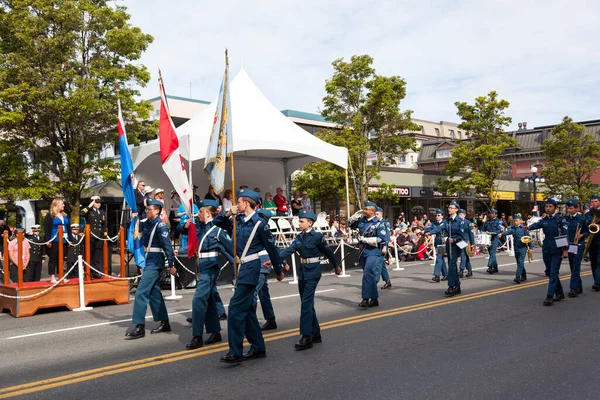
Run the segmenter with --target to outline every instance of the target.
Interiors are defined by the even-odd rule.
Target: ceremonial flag
[[[204,170],[208,177],[217,194],[221,193],[224,188],[225,172],[226,160],[232,155],[233,149],[231,115],[230,99],[228,77],[228,57],[226,51],[226,66],[224,75],[220,89],[216,110],[213,123],[213,127],[205,159]]]
[[[160,153],[163,170],[169,178],[174,188],[180,196],[181,202],[190,220],[193,221],[193,196],[189,181],[185,169],[179,147],[179,142],[175,127],[170,116],[166,94],[164,88],[162,77],[159,70],[159,85],[161,101],[160,107],[159,136]],[[192,257],[197,250],[198,245],[197,241],[195,225],[190,222],[188,233],[188,256]]]
[[[128,249],[134,256],[135,264],[141,268],[145,268],[145,253],[143,244],[141,242],[141,234],[139,231],[139,220],[136,215],[132,220],[128,232],[127,241],[127,245]]]

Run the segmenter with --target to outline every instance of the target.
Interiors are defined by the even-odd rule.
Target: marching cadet
[[[316,288],[322,275],[321,270],[320,256],[324,254],[335,268],[336,275],[342,273],[333,251],[328,247],[327,242],[322,233],[315,231],[312,227],[317,218],[316,214],[302,209],[299,213],[299,227],[301,231],[288,248],[279,252],[282,259],[292,256],[297,252],[300,256],[300,267],[298,271],[298,287],[301,300],[300,331],[301,337],[294,350],[299,351],[312,348],[314,343],[322,343],[320,328],[314,307],[314,297]]]
[[[193,337],[190,343],[185,348],[190,350],[221,341],[219,314],[217,307],[216,283],[220,272],[220,262],[219,257],[222,253],[233,264],[233,245],[229,237],[213,223],[213,218],[218,215],[217,209],[219,205],[218,201],[205,199],[201,203],[201,207],[199,211],[199,220],[203,225],[201,233],[198,238],[198,270],[200,274],[192,302],[192,331]],[[206,331],[210,334],[207,340],[203,342],[203,331],[205,325]],[[186,230],[189,225],[189,220],[184,226]]]
[[[580,276],[581,264],[584,255],[585,241],[589,235],[587,218],[579,212],[580,208],[578,199],[571,199],[566,202],[568,214],[566,218],[568,225],[569,252],[568,256],[571,273],[570,284],[570,290],[567,296],[571,298],[575,298],[582,293],[583,289],[582,281]]]
[[[237,205],[232,207],[226,214],[219,215],[212,220],[214,224],[228,231],[232,231],[234,226],[232,216],[236,218],[236,227],[237,240],[236,245],[239,267],[234,294],[229,303],[228,330],[229,352],[219,360],[225,363],[238,363],[242,361],[266,357],[266,349],[265,344],[255,310],[252,305],[262,266],[259,253],[266,249],[279,281],[284,280],[283,264],[270,231],[269,225],[264,223],[255,211],[260,195],[254,191],[247,189],[237,189]],[[250,350],[243,355],[243,342],[245,335],[251,345]]]
[[[445,296],[450,297],[461,294],[460,279],[458,273],[457,261],[462,249],[460,246],[466,246],[468,238],[467,226],[466,222],[457,215],[459,208],[457,201],[451,201],[448,207],[448,217],[439,225],[430,230],[429,234],[437,234],[445,231],[448,238],[446,242],[446,251],[449,260],[448,287]]]
[[[70,269],[74,264],[78,262],[78,255],[84,255],[84,240],[82,240],[83,236],[79,231],[79,224],[71,224],[71,229],[68,235],[67,260],[67,268]],[[79,270],[76,266],[71,273],[69,277],[78,278],[79,276]]]
[[[470,277],[473,275],[471,262],[466,250],[466,247],[461,250],[461,255],[460,272],[459,274],[460,278],[464,278],[464,273],[465,267],[467,270],[466,277]],[[472,247],[474,244],[474,236],[472,224],[466,217],[467,213],[465,209],[460,209],[458,213],[459,217],[464,220],[467,227],[468,239]]]
[[[174,252],[169,237],[169,230],[166,224],[162,223],[160,219],[160,214],[162,207],[162,203],[157,201],[148,201],[146,209],[147,220],[140,221],[140,228],[143,232],[142,240],[146,248],[146,266],[137,288],[134,301],[132,322],[135,326],[126,332],[125,339],[136,339],[145,337],[145,317],[148,304],[150,305],[154,321],[160,321],[159,327],[151,330],[151,334],[171,331],[167,309],[160,288],[160,272],[165,266],[166,260],[170,274],[175,275],[177,271],[174,265]]]
[[[525,255],[532,252],[533,245],[532,241],[526,244],[521,241],[523,237],[528,235],[523,226],[523,220],[520,214],[513,214],[513,226],[504,232],[498,234],[499,237],[512,235],[514,239],[514,254],[517,266],[516,272],[516,276],[514,280],[515,283],[519,284],[527,279],[527,276],[524,264]]]
[[[482,231],[491,235],[491,244],[489,248],[489,254],[488,267],[487,271],[489,274],[498,273],[498,265],[496,256],[499,239],[497,235],[502,231],[502,225],[500,219],[497,218],[497,209],[490,209],[489,217],[482,227]]]
[[[93,267],[99,271],[103,270],[103,254],[104,242],[107,237],[107,224],[105,211],[100,209],[101,205],[101,200],[99,196],[92,196],[90,204],[81,210],[80,216],[85,218],[90,227],[91,236],[90,237],[90,260]],[[91,272],[92,278],[100,278],[99,274],[93,271]]]
[[[590,231],[590,235],[594,237],[588,240],[592,241],[589,247],[589,256],[592,273],[594,280],[594,284],[591,289],[596,292],[600,292],[600,273],[599,269],[600,261],[600,234],[592,234]],[[590,210],[586,215],[587,222],[590,229],[592,224],[596,225],[600,224],[600,195],[596,194],[591,195]]]
[[[359,241],[362,245],[360,260],[363,268],[362,289],[362,300],[357,306],[363,309],[378,306],[377,273],[385,250],[386,242],[386,234],[385,229],[377,229],[379,221],[375,215],[377,204],[370,201],[365,201],[363,211],[363,216],[357,220],[349,220],[349,226],[359,231]]]
[[[559,301],[565,298],[559,275],[562,258],[568,258],[567,245],[568,241],[565,236],[568,234],[569,227],[565,218],[557,214],[557,201],[551,198],[546,201],[545,207],[545,211],[547,215],[538,221],[525,228],[525,230],[533,230],[542,229],[545,236],[542,247],[543,260],[547,271],[549,271],[549,283],[546,298],[543,303],[546,306],[552,306],[555,301]]]
[[[263,250],[259,254],[261,263],[264,267],[260,269],[259,279],[253,304],[256,310],[259,299],[264,318],[266,322],[261,328],[262,331],[277,329],[277,325],[275,315],[270,296],[268,285],[268,276],[271,270],[269,257],[267,252]],[[257,212],[262,219],[268,224],[269,219],[273,214],[269,210],[260,209]]]
[[[447,274],[448,274],[446,262],[444,257],[445,251],[445,247],[443,231],[440,231],[440,233],[435,235],[434,245],[436,248],[436,255],[434,267],[434,275],[432,281],[440,283],[440,272],[442,276],[441,281],[447,280]],[[431,230],[443,224],[444,212],[440,209],[436,209],[436,214],[435,219],[429,227],[424,230],[424,233],[427,234],[431,232]]]
[[[384,280],[385,284],[380,288],[383,290],[392,288],[392,286],[389,274],[387,270],[387,266],[385,260],[386,257],[389,253],[389,249],[390,233],[391,225],[388,221],[384,219],[383,213],[383,209],[377,206],[376,212],[376,216],[379,221],[379,225],[378,229],[384,228],[386,231],[385,252],[380,263],[380,271],[377,275],[377,283],[380,277]]]
[[[40,225],[32,225],[32,233],[26,235],[27,239],[33,244],[30,247],[30,259],[29,264],[27,269],[28,273],[28,282],[37,282],[41,280],[41,272],[42,266],[44,259],[44,247],[43,245],[44,241],[40,234]]]

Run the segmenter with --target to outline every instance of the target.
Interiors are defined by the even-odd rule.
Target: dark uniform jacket
[[[279,252],[282,260],[298,252],[301,258],[300,267],[298,271],[298,279],[302,280],[318,278],[321,276],[321,266],[320,261],[315,261],[307,263],[301,261],[304,259],[313,259],[325,254],[333,268],[337,268],[337,261],[333,252],[329,247],[322,233],[316,231],[313,229],[307,232],[300,232],[289,247]]]
[[[98,209],[94,207],[88,210],[87,206],[81,210],[80,216],[86,218],[86,222],[90,225],[90,229],[91,233],[97,237],[102,239],[106,237],[107,233],[107,227],[106,214],[104,210]],[[90,239],[95,239],[93,235]]]

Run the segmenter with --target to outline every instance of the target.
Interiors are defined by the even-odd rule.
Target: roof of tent
[[[348,152],[346,148],[332,145],[319,139],[298,126],[286,117],[269,102],[252,81],[246,72],[242,69],[230,84],[233,148],[236,159],[281,160],[286,161],[287,169],[290,173],[307,163],[317,161],[327,161],[346,169]],[[216,100],[198,115],[189,120],[177,129],[180,145],[181,154],[188,159],[188,141],[192,150],[190,159],[195,161],[204,159],[212,127],[216,106]],[[133,148],[132,156],[135,169],[149,156],[160,151],[158,140]]]

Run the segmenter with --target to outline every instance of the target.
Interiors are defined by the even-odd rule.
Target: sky
[[[243,67],[258,87],[277,108],[316,113],[321,108],[325,82],[333,73],[331,62],[340,57],[347,59],[356,54],[368,54],[374,58],[374,67],[379,75],[400,75],[407,83],[407,95],[399,107],[414,110],[413,117],[426,120],[460,122],[454,105],[456,101],[472,102],[493,89],[512,104],[505,114],[513,118],[512,128],[516,128],[518,122],[526,121],[530,127],[559,123],[566,114],[580,121],[600,118],[600,50],[600,3],[596,0],[456,0],[386,1],[340,0],[244,0],[215,1],[195,0],[117,0],[117,4],[128,6],[132,24],[155,37],[140,61],[152,72],[152,80],[141,92],[144,99],[158,96],[157,69],[161,68],[167,94],[210,101],[216,99],[224,69],[224,48],[229,48],[230,68],[232,77]]]

